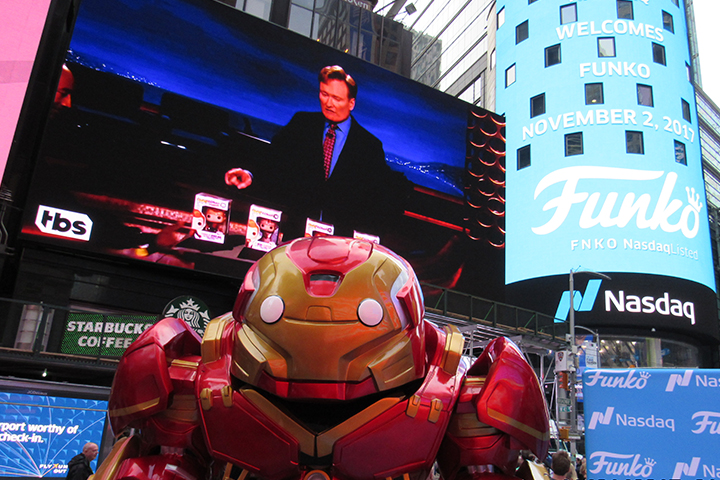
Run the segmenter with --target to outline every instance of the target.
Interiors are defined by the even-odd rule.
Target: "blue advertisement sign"
[[[106,417],[107,401],[76,398],[71,398],[0,392],[0,477],[67,477],[67,464],[71,458],[80,453],[86,442],[101,443]],[[97,459],[90,463],[94,471],[97,466]]]
[[[690,62],[684,10],[670,0],[635,2],[582,2],[552,1],[529,4],[523,0],[497,1],[503,23],[498,30],[498,111],[507,116],[507,241],[506,284],[547,276],[564,274],[581,266],[594,271],[651,274],[691,280],[715,290],[694,91],[688,75]]]
[[[720,406],[717,393],[720,386],[720,369],[589,369],[583,374],[585,409],[585,437],[588,479],[712,479],[720,477],[720,466],[717,453],[720,449]]]

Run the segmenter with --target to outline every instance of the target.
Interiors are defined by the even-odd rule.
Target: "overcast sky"
[[[703,89],[713,100],[716,104],[720,105],[720,30],[717,25],[720,18],[720,0],[693,0],[699,47],[700,63]]]

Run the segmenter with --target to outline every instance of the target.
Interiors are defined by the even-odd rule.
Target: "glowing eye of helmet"
[[[379,324],[383,318],[383,308],[376,300],[367,298],[360,303],[358,309],[358,317],[363,324],[367,326],[373,327]]]
[[[280,296],[273,295],[266,298],[262,303],[260,310],[260,316],[263,322],[270,324],[277,322],[283,315],[285,306],[283,301]]]

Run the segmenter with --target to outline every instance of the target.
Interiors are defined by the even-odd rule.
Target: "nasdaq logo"
[[[590,311],[593,307],[602,282],[602,279],[590,279],[587,284],[585,292],[581,294],[578,290],[573,291],[573,304],[575,311]],[[567,320],[570,309],[570,291],[563,291],[555,316],[555,323],[561,323]]]
[[[692,375],[692,370],[686,370],[683,375],[677,374],[670,374],[667,385],[665,391],[670,392],[674,391],[675,386],[689,386]]]
[[[589,430],[593,430],[597,427],[598,423],[604,425],[609,425],[614,411],[614,407],[607,407],[605,413],[599,412],[593,412],[588,428]]]
[[[681,479],[685,475],[689,476],[692,478],[696,478],[697,471],[700,463],[701,457],[693,457],[691,463],[687,464],[682,462],[677,462],[672,478],[675,479]]]

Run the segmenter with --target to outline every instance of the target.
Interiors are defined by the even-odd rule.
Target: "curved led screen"
[[[670,0],[643,2],[528,2],[517,0],[498,2],[498,10],[505,23],[498,29],[498,110],[507,115],[507,245],[506,284],[544,276],[566,274],[572,269],[582,268],[605,272],[640,273],[682,278],[715,289],[694,92],[689,76],[688,40],[683,9]]]
[[[375,239],[409,259],[425,282],[502,299],[504,228],[503,118],[428,87],[215,1],[82,0],[65,62],[69,75],[63,75],[47,124],[24,214],[22,232],[25,238],[66,248],[242,278],[251,263],[277,244],[303,235],[328,234]],[[353,111],[348,130],[338,137],[334,165],[319,182],[318,171],[323,165],[323,118],[331,109],[321,109],[318,74],[324,66],[341,65],[357,82],[357,96],[342,109]],[[379,16],[351,18],[351,5],[341,0],[332,0],[327,4],[350,24],[373,33],[383,28]],[[402,43],[385,44],[369,41],[371,34],[361,40],[371,54],[402,58]],[[355,38],[350,30],[322,23],[322,35],[346,35]],[[467,187],[483,180],[492,179],[492,190]]]

